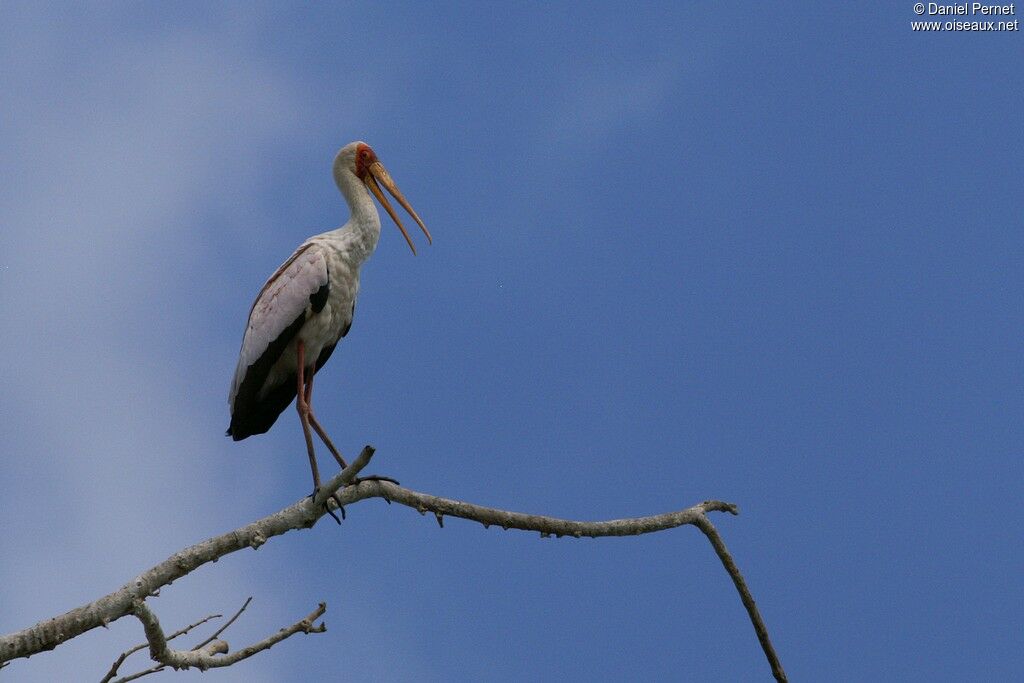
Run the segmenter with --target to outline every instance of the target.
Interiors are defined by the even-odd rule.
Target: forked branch
[[[148,643],[144,643],[136,646],[124,652],[115,660],[107,674],[101,679],[100,683],[109,683],[117,674],[121,666],[128,657],[138,651],[146,647]],[[213,614],[205,617],[167,636],[167,640],[171,640],[185,634],[210,620],[223,616],[219,614]],[[127,681],[134,680],[150,673],[155,673],[164,667],[159,666],[125,677],[117,679],[116,683],[127,683]]]
[[[301,620],[256,643],[230,653],[228,645],[224,640],[213,639],[193,650],[174,650],[169,647],[167,640],[156,616],[143,600],[137,598],[133,605],[133,613],[142,623],[149,645],[151,658],[163,665],[178,669],[194,667],[204,670],[211,668],[229,666],[267,649],[296,633],[323,633],[327,627],[322,623],[314,623],[326,612],[326,605],[322,603],[314,610]]]

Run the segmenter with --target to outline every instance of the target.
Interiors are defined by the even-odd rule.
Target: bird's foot
[[[324,506],[326,512],[340,525],[342,520],[346,518],[346,511],[335,493],[330,496],[327,500],[333,500],[341,515],[340,520],[338,517],[330,507],[327,501],[325,501]],[[319,491],[319,487],[316,487],[309,497],[309,498],[314,500]]]

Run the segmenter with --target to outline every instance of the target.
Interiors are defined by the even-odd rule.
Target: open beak
[[[432,243],[432,237],[421,219],[402,194],[380,161],[376,161],[367,168],[369,172],[365,176],[364,182],[394,221],[402,233],[414,255],[417,253],[414,245],[387,197],[381,190],[378,182],[385,187],[388,191],[414,219],[428,239],[428,243]]]

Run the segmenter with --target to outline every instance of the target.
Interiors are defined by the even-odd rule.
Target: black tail
[[[286,381],[269,392],[263,399],[247,401],[237,400],[232,412],[230,424],[226,432],[234,441],[239,441],[253,435],[266,433],[296,396],[297,377],[293,375]]]

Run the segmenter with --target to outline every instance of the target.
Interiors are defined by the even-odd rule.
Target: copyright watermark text
[[[918,2],[912,6],[914,13],[919,16],[927,16],[933,19],[911,21],[912,30],[926,32],[947,32],[974,31],[979,32],[1020,31],[1020,20],[1015,18],[1016,10],[1015,3],[999,5],[993,5],[977,2],[967,2],[951,4],[945,4],[933,2]]]

